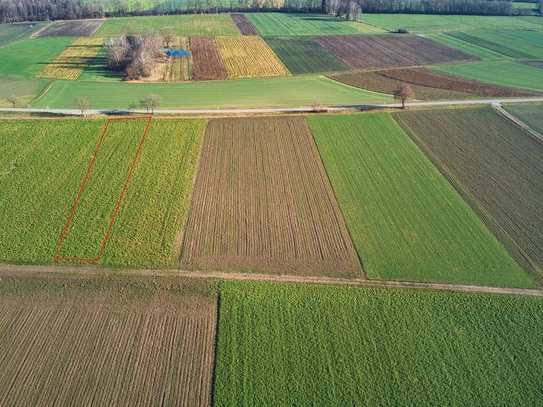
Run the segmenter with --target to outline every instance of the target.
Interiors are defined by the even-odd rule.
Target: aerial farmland
[[[0,10],[0,193],[0,406],[82,405],[157,406],[287,406],[538,405],[542,399],[543,323],[543,20],[535,3],[519,5],[508,15],[385,14],[324,9],[320,2],[296,13],[285,13],[291,2],[254,13],[233,5],[208,9],[179,1],[127,2],[125,10],[112,1],[86,6],[84,18],[22,18]]]

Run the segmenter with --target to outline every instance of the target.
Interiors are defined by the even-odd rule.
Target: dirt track
[[[206,278],[245,281],[257,281],[284,282],[306,284],[339,285],[404,288],[483,293],[492,294],[501,294],[543,297],[543,289],[524,289],[466,285],[455,284],[388,281],[356,279],[347,279],[323,277],[318,277],[283,275],[254,274],[242,273],[189,271],[172,269],[150,270],[109,269],[89,266],[51,265],[20,265],[0,264],[0,277],[22,277],[43,276],[48,274],[95,275],[112,273],[122,275],[149,276],[174,276],[198,278]]]

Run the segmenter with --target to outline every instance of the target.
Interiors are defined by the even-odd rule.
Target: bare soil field
[[[380,71],[381,75],[404,82],[437,88],[472,93],[480,96],[495,97],[527,97],[537,95],[538,93],[497,86],[485,84],[479,82],[461,78],[424,68],[413,68],[411,69],[399,69]]]
[[[0,299],[0,339],[3,344],[0,351],[0,406],[84,405],[89,406],[118,405],[133,405],[209,406],[211,402],[211,380],[213,368],[216,325],[216,294],[209,292],[209,284],[193,280],[122,277],[36,277],[25,280],[20,278],[3,276]]]
[[[405,82],[383,75],[377,71],[370,71],[360,72],[356,71],[331,75],[327,75],[329,78],[348,85],[377,92],[391,94]],[[412,84],[412,88],[415,93],[416,99],[425,100],[434,100],[469,99],[475,96],[469,93],[443,89],[420,85]]]
[[[62,21],[56,22],[50,25],[42,31],[37,34],[37,37],[90,37],[101,27],[105,20],[75,20],[71,21]]]
[[[243,35],[255,35],[257,36],[261,34],[259,32],[254,26],[247,18],[244,14],[232,13],[231,15],[232,19],[236,25]]]
[[[209,80],[224,80],[228,77],[226,69],[219,53],[215,39],[212,37],[189,37],[189,43],[191,54],[192,79],[196,81]]]
[[[454,49],[425,38],[412,35],[389,34],[391,35],[355,35],[314,37],[318,42],[333,53],[339,58],[354,69],[369,69],[403,67],[419,66],[449,63],[460,61],[474,61],[478,59],[466,53]]]
[[[248,118],[244,119],[218,119],[210,121],[207,128],[196,183],[192,207],[181,252],[181,265],[188,268],[255,271],[304,275],[325,275],[339,277],[360,277],[362,271],[351,239],[325,171],[310,130],[304,118]]]

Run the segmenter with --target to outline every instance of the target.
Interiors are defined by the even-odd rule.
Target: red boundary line
[[[65,261],[74,261],[97,262],[99,261],[102,255],[115,220],[121,203],[123,198],[133,171],[152,120],[152,116],[135,116],[137,117],[119,118],[111,118],[107,121],[98,144],[79,191],[61,236],[53,257],[54,260]],[[137,120],[140,119],[148,119],[147,124],[141,139],[128,174],[118,201],[108,227],[106,234],[104,238],[97,258],[60,257],[59,258],[58,253],[67,233],[77,206],[85,187],[96,158],[106,134],[111,121],[132,120]]]

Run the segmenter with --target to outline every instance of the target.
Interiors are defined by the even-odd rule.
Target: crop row
[[[104,40],[100,38],[78,38],[75,42],[59,55],[42,70],[36,77],[73,80],[77,79],[93,58],[97,56],[101,49]]]

